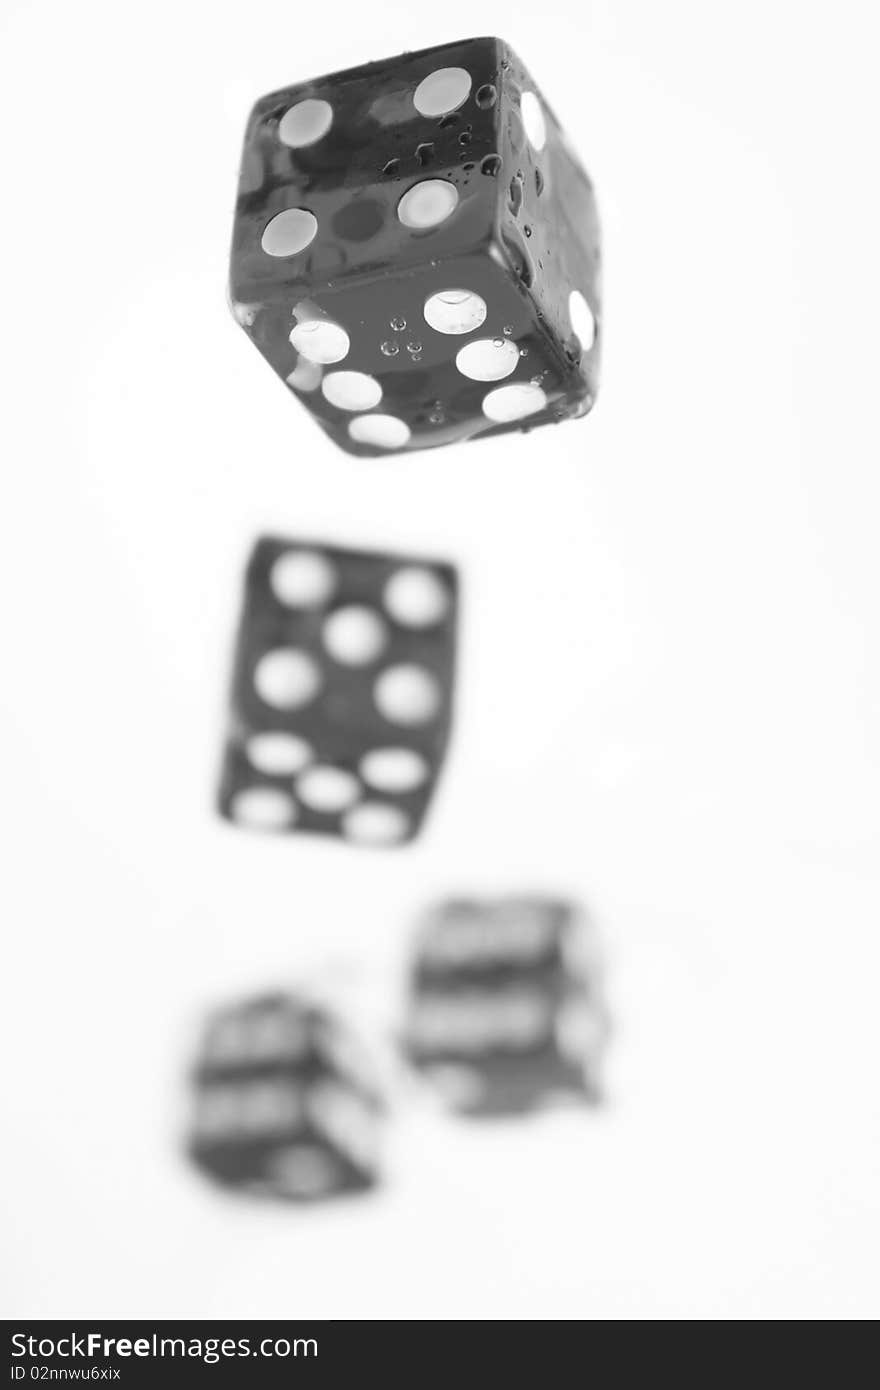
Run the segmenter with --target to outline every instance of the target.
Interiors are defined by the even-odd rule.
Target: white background
[[[5,1315],[661,1319],[868,1318],[880,1311],[874,1278],[880,1229],[877,999],[880,981],[877,341],[877,23],[868,4],[641,2],[294,4],[274,0],[75,4],[6,0],[0,32],[2,255],[2,771],[6,1113],[3,1190]],[[251,100],[279,86],[403,49],[497,32],[517,46],[581,150],[599,190],[606,250],[604,383],[593,415],[555,429],[373,463],[335,452],[231,321],[223,294],[241,134]],[[412,915],[436,893],[544,887],[576,893],[591,905],[607,947],[615,1027],[605,1110],[487,1128],[456,1125],[402,1096],[383,1195],[305,1214],[216,1196],[178,1161],[179,1095],[191,1025],[206,1002],[319,968],[386,1029]],[[335,842],[238,835],[211,816],[228,662],[244,556],[258,531],[448,554],[463,566],[466,596],[457,734],[428,834],[407,852],[357,852]]]

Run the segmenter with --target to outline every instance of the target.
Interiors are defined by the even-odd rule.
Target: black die
[[[364,1071],[363,1054],[340,1023],[325,1010],[291,995],[271,994],[219,1009],[206,1023],[192,1077],[192,1112],[188,1142],[189,1157],[204,1173],[225,1186],[304,1202],[374,1185],[378,1175],[378,1149],[384,1111],[374,1080]]]
[[[591,408],[598,384],[598,222],[591,184],[553,114],[517,56],[500,39],[478,38],[400,56],[274,92],[257,102],[247,126],[232,249],[230,292],[234,314],[270,363],[339,446],[358,455],[429,447],[583,415]]]
[[[452,900],[432,911],[420,932],[410,975],[404,1046],[410,1061],[436,1084],[453,1108],[476,1115],[507,1114],[535,1109],[564,1094],[591,1100],[597,1097],[597,1071],[607,1027],[593,937],[581,915],[569,903],[537,897],[515,897],[494,901]]]
[[[219,794],[220,814],[243,827],[276,831],[303,831],[339,835],[354,843],[379,846],[400,844],[415,837],[427,810],[445,752],[451,724],[457,597],[456,572],[448,565],[418,558],[340,549],[314,543],[265,538],[256,544],[246,573],[244,605],[234,665],[230,724]]]

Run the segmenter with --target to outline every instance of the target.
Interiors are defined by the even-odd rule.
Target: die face
[[[438,254],[463,253],[489,241],[493,226],[496,189],[493,179],[479,176],[479,161],[497,151],[499,40],[471,39],[373,63],[271,93],[256,103],[247,126],[232,249],[231,295],[234,301],[247,303],[299,299],[328,281],[374,273],[382,276],[422,265]],[[397,212],[402,198],[419,183],[445,179],[457,196],[455,214],[434,225],[406,226]],[[303,208],[316,219],[314,235],[301,252],[290,255],[267,255],[263,238],[268,224],[282,211]],[[291,146],[284,126],[305,102],[327,104],[332,122],[318,139]],[[454,75],[432,95],[429,82],[438,73],[464,74],[457,85]],[[477,96],[492,89],[497,99]]]
[[[600,295],[600,236],[597,207],[592,185],[568,137],[520,58],[504,44],[500,63],[502,116],[499,133],[503,186],[498,204],[498,236],[518,280],[523,284],[549,334],[572,369],[567,397],[568,415],[587,413],[598,390]]]
[[[258,542],[249,564],[233,674],[231,724],[221,779],[219,807],[222,816],[246,828],[331,834],[362,845],[388,847],[410,841],[420,828],[437,781],[451,727],[457,599],[456,575],[450,566],[414,557],[377,554],[270,538]]]
[[[444,260],[386,281],[342,282],[293,306],[277,304],[263,310],[246,331],[336,445],[362,457],[441,446],[558,419],[569,413],[583,386],[577,369],[563,358],[528,297],[517,290],[505,261],[483,252]],[[339,326],[346,333],[347,349],[345,359],[333,364],[311,363],[294,348],[289,338],[299,322]],[[352,408],[340,408],[335,383],[374,393],[352,397]],[[479,325],[462,333],[461,328],[472,321]],[[445,328],[432,327],[426,315]]]
[[[292,997],[252,1000],[224,1010],[208,1020],[193,1075],[192,1118],[188,1143],[189,1158],[207,1175],[223,1185],[294,1200],[310,1200],[371,1186],[377,1175],[379,1106],[374,1090],[362,1083],[361,1076],[342,1071],[327,1058],[321,1037],[339,1031],[339,1024]]]
[[[512,1114],[538,1108],[562,1095],[589,1099],[595,1095],[595,1075],[607,1028],[597,975],[585,969],[586,955],[572,947],[585,928],[568,904],[555,900],[511,898],[488,904],[468,900],[448,902],[434,912],[421,934],[411,972],[405,1047],[411,1062],[435,1084],[455,1110],[472,1115]]]
[[[552,423],[587,412],[595,396],[599,349],[592,339],[597,289],[598,234],[591,185],[549,110],[545,118],[547,138],[540,152],[527,142],[521,104],[540,101],[518,58],[498,39],[476,39],[394,59],[273,94],[259,102],[249,123],[233,246],[231,292],[235,316],[265,357],[339,448],[364,457],[420,449]],[[291,148],[283,139],[290,115],[323,104],[331,124],[310,144]],[[415,227],[403,209],[430,189],[439,200],[439,222]],[[571,294],[578,295],[592,341],[582,345],[572,330]],[[432,99],[430,85],[435,77],[453,85]],[[288,235],[273,231],[289,216],[296,223]],[[431,116],[416,109],[425,89]]]

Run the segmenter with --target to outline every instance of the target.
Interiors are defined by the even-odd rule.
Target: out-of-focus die
[[[536,897],[512,897],[490,902],[448,901],[431,912],[419,933],[409,981],[404,1047],[409,1060],[434,1083],[454,1110],[477,1115],[515,1113],[536,1108],[565,1095],[591,1100],[598,1096],[598,1067],[607,1031],[607,1015],[602,997],[599,964],[591,932],[580,913],[566,902]]]
[[[497,38],[474,38],[345,71],[269,94],[256,103],[247,125],[233,239],[230,295],[235,316],[265,357],[339,446],[358,455],[424,448],[580,416],[590,409],[598,387],[599,235],[592,185],[551,110],[516,54]]]
[[[290,995],[272,994],[220,1009],[207,1020],[192,1077],[192,1114],[188,1144],[190,1157],[201,1170],[223,1185],[294,1200],[312,1200],[372,1186],[377,1180],[383,1107],[373,1078],[364,1068],[361,1053],[339,1021],[324,1010]]]
[[[457,593],[456,572],[448,565],[417,558],[340,549],[313,543],[266,538],[257,542],[249,563],[233,675],[230,722],[219,795],[220,813],[242,827],[274,831],[299,830],[333,834],[362,845],[391,846],[414,838],[426,813],[443,759],[451,725]]]

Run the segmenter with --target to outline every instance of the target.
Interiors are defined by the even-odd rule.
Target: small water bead
[[[484,110],[492,107],[497,99],[497,91],[494,85],[490,84],[484,84],[478,90],[476,94],[475,99],[477,106]]]
[[[528,356],[529,349],[525,346],[521,346],[519,350],[520,357],[524,357]]]
[[[508,336],[513,333],[513,325],[505,325],[503,328],[504,335]]]
[[[399,351],[399,347],[397,343],[391,340],[387,340],[380,345],[380,350],[384,356],[393,356],[397,355]]]
[[[501,169],[502,165],[502,161],[501,156],[496,153],[485,155],[481,162],[481,172],[485,175],[492,177],[497,176]]]
[[[412,354],[418,354],[422,352],[422,345],[420,341],[413,340],[407,344],[407,351]]]
[[[407,325],[405,318],[397,316],[392,318],[390,321],[390,326],[394,332],[401,332],[405,330]]]
[[[536,194],[540,197],[544,188],[544,179],[540,169],[536,168],[535,171],[535,180]]]
[[[508,193],[508,203],[511,213],[514,217],[518,217],[523,203],[523,180],[522,173],[518,172],[510,181]]]
[[[459,136],[459,143],[464,146],[470,145],[472,138],[472,134],[468,131],[463,131]]]
[[[524,235],[529,239],[532,235],[532,231],[531,226],[525,225],[523,231],[524,229]]]

